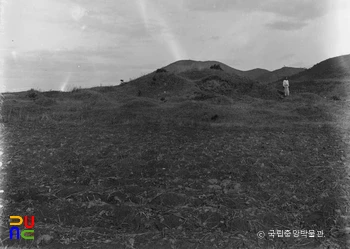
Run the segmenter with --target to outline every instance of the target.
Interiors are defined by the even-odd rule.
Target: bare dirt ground
[[[349,102],[322,98],[317,95],[299,93],[279,101],[259,100],[250,98],[222,105],[200,101],[174,102],[155,102],[141,97],[120,101],[104,95],[81,90],[71,93],[39,93],[35,100],[24,94],[5,95],[2,111],[3,166],[2,173],[4,194],[3,199],[1,244],[16,248],[215,248],[347,248],[349,179],[347,171],[349,135],[348,118]],[[9,215],[35,215],[35,240],[9,240]],[[291,235],[271,235],[272,231],[290,231]]]

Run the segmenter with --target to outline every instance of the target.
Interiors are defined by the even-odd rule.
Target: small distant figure
[[[142,92],[141,94],[141,90],[138,90],[138,96],[141,96]]]
[[[122,78],[120,81],[120,84],[123,84],[124,82],[124,80]]]
[[[284,94],[285,96],[289,96],[289,82],[287,77],[285,77],[284,81],[283,79]]]

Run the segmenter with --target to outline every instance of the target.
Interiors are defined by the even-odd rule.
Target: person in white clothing
[[[283,79],[284,94],[285,96],[289,96],[289,82],[287,76],[284,81]]]

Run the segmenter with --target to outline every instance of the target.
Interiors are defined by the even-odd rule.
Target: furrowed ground
[[[343,216],[347,214],[347,199],[346,144],[342,136],[347,130],[338,121],[347,102],[321,98],[318,94],[299,93],[282,100],[262,100],[248,97],[231,103],[215,104],[208,101],[158,101],[143,97],[118,98],[118,86],[94,90],[77,90],[68,93],[54,92],[30,92],[6,94],[2,107],[3,166],[2,171],[4,195],[2,214],[2,245],[17,248],[227,248],[346,248],[346,221]],[[9,240],[9,215],[35,215],[35,240]],[[268,231],[277,230],[316,230],[315,238],[306,237],[270,237]],[[261,240],[257,235],[260,230],[266,234]],[[323,237],[318,236],[317,231],[323,231]]]

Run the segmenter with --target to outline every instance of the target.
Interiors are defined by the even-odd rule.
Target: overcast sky
[[[119,84],[121,78],[127,81],[131,78],[135,78],[181,59],[203,60],[217,60],[237,69],[246,70],[257,68],[272,70],[285,66],[309,67],[327,58],[350,53],[350,0],[97,0],[0,0],[0,63],[1,91],[16,91],[27,90],[31,88],[43,90],[70,90],[74,87],[87,87]]]

